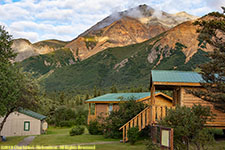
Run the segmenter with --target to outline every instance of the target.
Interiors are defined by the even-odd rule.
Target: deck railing
[[[138,125],[139,131],[140,131],[146,127],[146,126],[155,124],[162,119],[167,115],[167,111],[172,108],[175,108],[173,107],[164,106],[160,106],[152,105],[154,106],[149,106],[147,107],[142,111],[125,124],[118,130],[122,130],[123,128],[123,142],[129,141],[128,140],[128,138],[127,133],[129,129],[133,127],[137,127]]]

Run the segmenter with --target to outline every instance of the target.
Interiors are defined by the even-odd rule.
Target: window
[[[24,124],[24,131],[30,131],[30,122],[29,121],[25,121]]]
[[[109,115],[113,110],[113,105],[111,104],[109,104],[109,110],[108,108],[109,111]]]
[[[96,108],[95,104],[90,104],[90,115],[95,115],[95,106]]]

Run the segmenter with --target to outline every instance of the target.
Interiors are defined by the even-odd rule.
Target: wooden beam
[[[141,131],[142,127],[141,120],[141,118],[142,120],[141,115],[138,116],[138,121],[139,131]]]
[[[142,114],[142,129],[145,128],[146,125],[145,120],[145,113],[146,115],[145,110]]]
[[[126,138],[126,141],[128,141],[128,137],[127,133],[128,135],[129,125],[127,123],[126,128],[126,136],[125,134]]]
[[[125,127],[123,127],[123,143],[127,142],[125,140]]]
[[[89,115],[91,115],[91,104],[89,104]]]
[[[201,84],[199,83],[192,83],[186,82],[188,83],[184,82],[153,82],[154,85],[165,85],[178,86],[201,86]]]
[[[149,100],[149,105],[154,105],[155,103],[155,87],[156,86],[152,85],[151,90],[151,103]]]

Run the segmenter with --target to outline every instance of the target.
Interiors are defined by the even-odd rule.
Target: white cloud
[[[140,4],[146,4],[154,8],[160,9],[170,13],[176,13],[180,11],[185,11],[189,13],[194,15],[201,16],[211,11],[216,11],[220,10],[220,7],[225,5],[225,0],[157,0],[159,1],[151,0],[23,0],[16,2],[12,2],[12,0],[4,0],[0,5],[0,24],[5,25],[10,32],[16,38],[20,37],[23,38],[28,38],[30,41],[35,42],[38,40],[44,40],[50,38],[54,38],[64,40],[71,40],[95,24],[109,15],[114,12],[122,11],[130,8],[138,6]]]
[[[12,34],[14,39],[18,38],[22,38],[29,39],[31,41],[35,41],[39,40],[39,34],[35,32],[25,32],[21,31],[9,30],[9,33]]]

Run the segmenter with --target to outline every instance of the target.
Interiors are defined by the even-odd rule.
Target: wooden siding
[[[99,104],[95,104],[96,114],[96,116],[100,116],[105,117],[108,115],[108,104],[101,104],[97,103]]]
[[[193,88],[188,88],[182,87],[180,92],[181,96],[180,98],[181,100],[181,105],[184,106],[191,107],[195,104],[201,104],[203,106],[208,106],[210,107],[212,112],[215,114],[216,114],[215,119],[214,118],[213,122],[208,122],[207,124],[208,126],[219,127],[223,127],[225,130],[225,113],[221,112],[222,111],[215,110],[215,109],[211,103],[203,100],[199,98],[194,96],[194,95],[188,93],[187,90],[195,89]]]
[[[89,108],[88,123],[92,120],[99,118],[97,117],[102,117],[104,118],[108,116],[109,106],[109,104],[107,103],[96,103],[95,106],[95,114],[90,114],[90,105]],[[165,95],[157,94],[155,97],[155,103],[156,105],[172,107],[173,106],[172,101],[169,96],[167,97],[163,96]],[[142,102],[148,105],[150,101],[151,96],[150,98],[150,96],[140,101],[141,102]],[[119,104],[115,103],[113,103],[113,111],[118,110],[119,108]]]
[[[155,95],[155,105],[164,106],[172,106],[173,104],[172,105],[172,100],[169,100],[165,98],[165,97],[161,95],[157,95],[156,97]],[[148,104],[149,104],[150,98],[148,99],[146,99],[142,101],[143,103]]]
[[[18,112],[14,112],[10,114],[5,123],[3,129],[1,133],[1,135],[6,136],[17,136],[34,135],[40,135],[41,133],[42,124],[40,120],[34,118],[23,114]],[[24,131],[24,123],[25,121],[29,121],[30,123],[30,130],[28,131]],[[0,118],[0,122],[2,122],[3,118]]]

